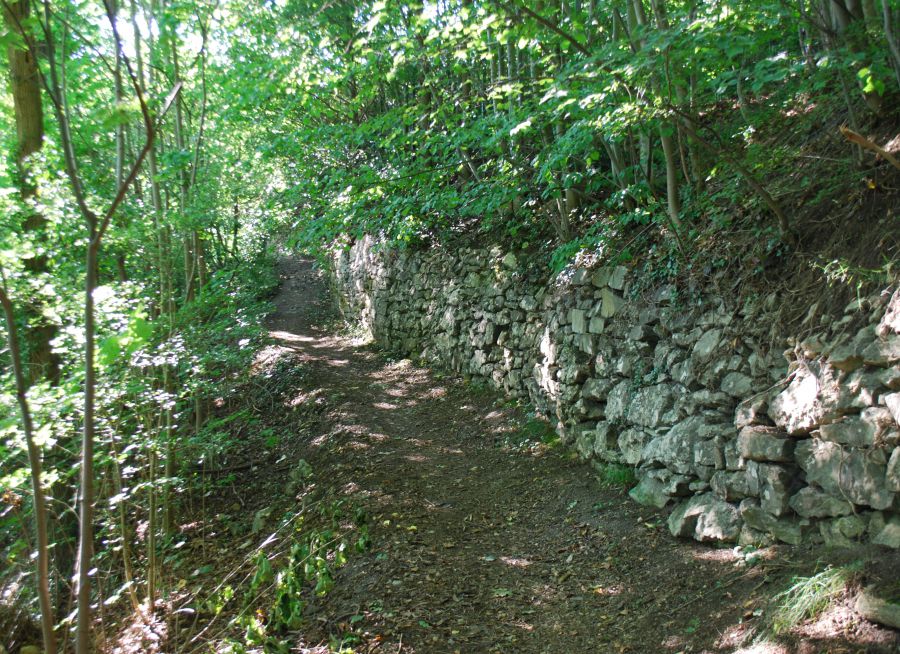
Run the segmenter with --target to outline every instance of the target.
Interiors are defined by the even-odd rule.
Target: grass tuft
[[[815,617],[827,608],[845,589],[852,578],[855,571],[852,567],[838,567],[828,566],[825,570],[809,577],[794,577],[790,587],[773,598],[775,608],[771,620],[771,628],[775,635],[786,633],[804,621]]]
[[[633,468],[625,465],[614,463],[606,463],[595,467],[600,485],[605,488],[623,488],[628,489],[632,487],[638,482]]]

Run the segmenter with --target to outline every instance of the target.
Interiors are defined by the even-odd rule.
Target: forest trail
[[[372,545],[334,572],[334,589],[320,598],[309,592],[304,627],[293,634],[295,651],[329,652],[349,634],[354,652],[416,653],[451,652],[581,653],[587,652],[731,652],[758,620],[759,610],[785,573],[785,562],[765,561],[749,567],[730,549],[717,549],[670,537],[662,513],[633,504],[623,489],[599,485],[593,470],[561,448],[526,440],[529,423],[521,411],[488,392],[404,361],[390,361],[373,349],[329,332],[328,321],[333,315],[323,279],[308,261],[284,260],[280,268],[282,283],[268,327],[275,344],[261,354],[263,360],[303,371],[288,394],[320,408],[315,423],[296,445],[297,454],[311,465],[311,487],[317,497],[339,498],[366,511]],[[271,476],[266,481],[281,490],[287,482]]]

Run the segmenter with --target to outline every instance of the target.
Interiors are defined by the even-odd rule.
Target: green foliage
[[[809,577],[794,577],[791,582],[791,586],[772,598],[774,608],[771,615],[771,625],[773,633],[780,634],[789,631],[804,621],[815,617],[830,605],[845,589],[857,570],[857,566],[839,567],[829,566],[822,571]]]
[[[275,563],[261,550],[254,559],[254,570],[245,599],[246,606],[259,605],[257,599],[261,594],[266,598],[254,613],[237,619],[244,629],[244,644],[251,646],[265,645],[268,651],[279,651],[287,645],[281,638],[289,631],[299,629],[304,621],[304,611],[309,595],[324,596],[334,587],[334,571],[345,565],[351,552],[364,552],[370,544],[366,514],[360,509],[356,509],[351,516],[347,516],[343,502],[319,505],[317,518],[331,524],[324,527],[308,527],[305,520],[298,521],[285,558]],[[352,517],[352,527],[346,524],[347,517]]]
[[[279,199],[296,210],[289,237],[296,246],[317,250],[371,232],[405,246],[474,233],[510,240],[541,243],[551,255],[551,266],[558,271],[581,252],[602,250],[652,223],[658,232],[670,229],[666,216],[664,160],[654,135],[662,133],[679,137],[683,221],[694,234],[721,228],[725,201],[759,214],[768,210],[736,171],[736,161],[761,179],[789,172],[794,151],[755,138],[760,126],[802,120],[802,109],[814,95],[825,113],[841,101],[841,76],[859,79],[862,93],[896,93],[885,49],[861,36],[862,26],[854,23],[843,40],[806,32],[799,42],[794,35],[804,19],[795,6],[780,2],[707,4],[665,3],[665,17],[649,15],[645,26],[619,26],[621,8],[609,1],[568,5],[562,14],[537,10],[545,22],[534,19],[533,14],[490,3],[437,7],[359,1],[340,11],[311,11],[306,0],[291,0],[280,17],[294,38],[264,40],[247,67],[272,57],[268,64],[290,89],[274,111],[291,135],[274,139],[265,150],[266,159],[285,162],[291,181]],[[711,205],[697,190],[712,177],[727,193]],[[715,152],[696,142],[677,126],[680,120],[691,120]],[[264,10],[250,19],[247,29],[265,26]],[[581,201],[559,213],[568,191]],[[272,111],[273,97],[264,95],[267,110]],[[723,107],[740,105],[740,111],[723,112]],[[249,108],[256,98],[244,94]]]
[[[633,468],[622,464],[612,463],[603,463],[596,467],[597,477],[602,487],[610,488],[622,488],[627,489],[633,486],[638,482]]]
[[[90,219],[122,199],[100,244],[94,300],[98,349],[95,464],[103,481],[98,496],[98,579],[106,597],[122,594],[122,552],[147,545],[132,533],[134,525],[164,537],[159,506],[178,514],[174,491],[197,492],[191,471],[234,453],[244,427],[267,449],[279,446],[280,432],[258,433],[252,414],[221,415],[266,337],[262,323],[275,280],[272,251],[281,244],[319,254],[369,233],[408,249],[435,242],[509,241],[560,272],[576,257],[595,254],[614,261],[642,260],[645,284],[674,278],[692,266],[710,275],[730,262],[705,260],[701,251],[721,230],[746,229],[756,241],[754,266],[788,254],[783,232],[758,192],[748,193],[748,174],[787,206],[793,190],[778,187],[794,173],[798,158],[792,144],[770,138],[794,127],[817,131],[850,115],[893,117],[898,76],[881,28],[853,20],[842,34],[820,33],[800,13],[800,5],[778,1],[701,3],[669,2],[639,25],[612,0],[546,5],[489,2],[435,3],[195,0],[118,5],[127,61],[120,91],[112,81],[116,49],[103,4],[61,0],[33,13],[22,27],[39,40],[42,78],[59,81],[70,129],[62,129],[44,92],[44,146],[20,167],[16,106],[6,85],[0,102],[0,281],[15,304],[25,360],[48,351],[59,360],[59,379],[34,378],[28,393],[44,466],[43,486],[51,496],[50,536],[63,569],[54,569],[54,599],[61,607],[69,596],[70,563],[62,560],[79,532],[69,507],[77,493],[80,434],[85,424],[85,256],[91,238]],[[32,514],[25,443],[8,370],[0,381],[0,482],[5,490],[0,515],[0,541],[7,580],[26,571]],[[275,632],[295,622],[295,584],[328,590],[330,565],[317,566],[327,540],[300,540],[292,562],[272,571],[285,591],[270,609]],[[146,137],[139,94],[157,119],[176,78],[184,84],[134,179],[119,193],[119,179],[139,159]],[[814,203],[832,202],[841,180],[862,178],[849,154],[828,178],[803,180]],[[839,260],[821,264],[830,279],[854,285],[894,273],[891,262],[865,269]],[[678,216],[669,215],[663,137],[676,137]],[[548,426],[527,423],[520,436],[551,446],[557,442]],[[8,28],[0,39],[9,49],[22,48],[27,40]],[[634,386],[653,383],[655,371],[640,371]]]
[[[503,445],[519,450],[533,450],[537,448],[556,448],[560,443],[560,438],[551,424],[544,419],[532,416],[519,426],[517,431],[507,434],[503,440]]]

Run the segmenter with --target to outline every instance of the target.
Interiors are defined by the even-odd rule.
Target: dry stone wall
[[[391,250],[367,238],[333,255],[331,275],[345,317],[360,322],[385,347],[484,380],[510,396],[527,401],[556,421],[561,437],[598,468],[615,462],[635,467],[639,482],[630,494],[635,501],[660,508],[672,506],[668,524],[672,534],[704,541],[820,541],[844,547],[863,540],[897,548],[900,542],[900,289],[852,302],[839,317],[819,317],[812,306],[801,338],[774,338],[769,327],[782,299],[774,295],[750,300],[735,308],[716,298],[679,301],[668,285],[634,298],[632,273],[624,266],[575,267],[551,278],[542,267],[525,265],[520,256],[494,248],[414,252]]]

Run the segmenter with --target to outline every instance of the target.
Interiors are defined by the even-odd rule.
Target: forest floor
[[[236,457],[255,464],[235,467],[228,487],[207,495],[201,539],[186,529],[192,567],[205,565],[212,583],[231,578],[236,552],[246,556],[251,543],[277,541],[256,523],[306,511],[305,527],[315,524],[314,506],[344,506],[367,524],[368,545],[334,568],[330,590],[318,596],[309,582],[304,592],[302,624],[279,634],[292,652],[445,653],[736,652],[775,654],[897,652],[898,634],[863,621],[852,612],[853,593],[848,590],[824,615],[764,644],[751,644],[762,634],[771,598],[797,576],[820,571],[828,564],[864,560],[867,580],[897,573],[898,557],[892,555],[780,547],[757,551],[753,562],[739,550],[674,539],[666,528],[665,513],[632,503],[622,485],[599,482],[592,468],[546,438],[522,409],[484,389],[404,360],[391,360],[372,346],[334,333],[335,318],[324,282],[309,262],[286,259],[280,266],[282,283],[269,324],[273,344],[260,353],[254,374],[269,390],[273,405],[257,411],[280,410],[292,436],[273,448],[250,446]],[[221,618],[199,613],[193,624],[170,627],[168,651],[209,651],[235,611],[226,608]],[[264,623],[270,615],[257,598],[256,616]],[[347,523],[335,508],[330,515],[332,524]],[[277,543],[268,556],[278,570]]]

